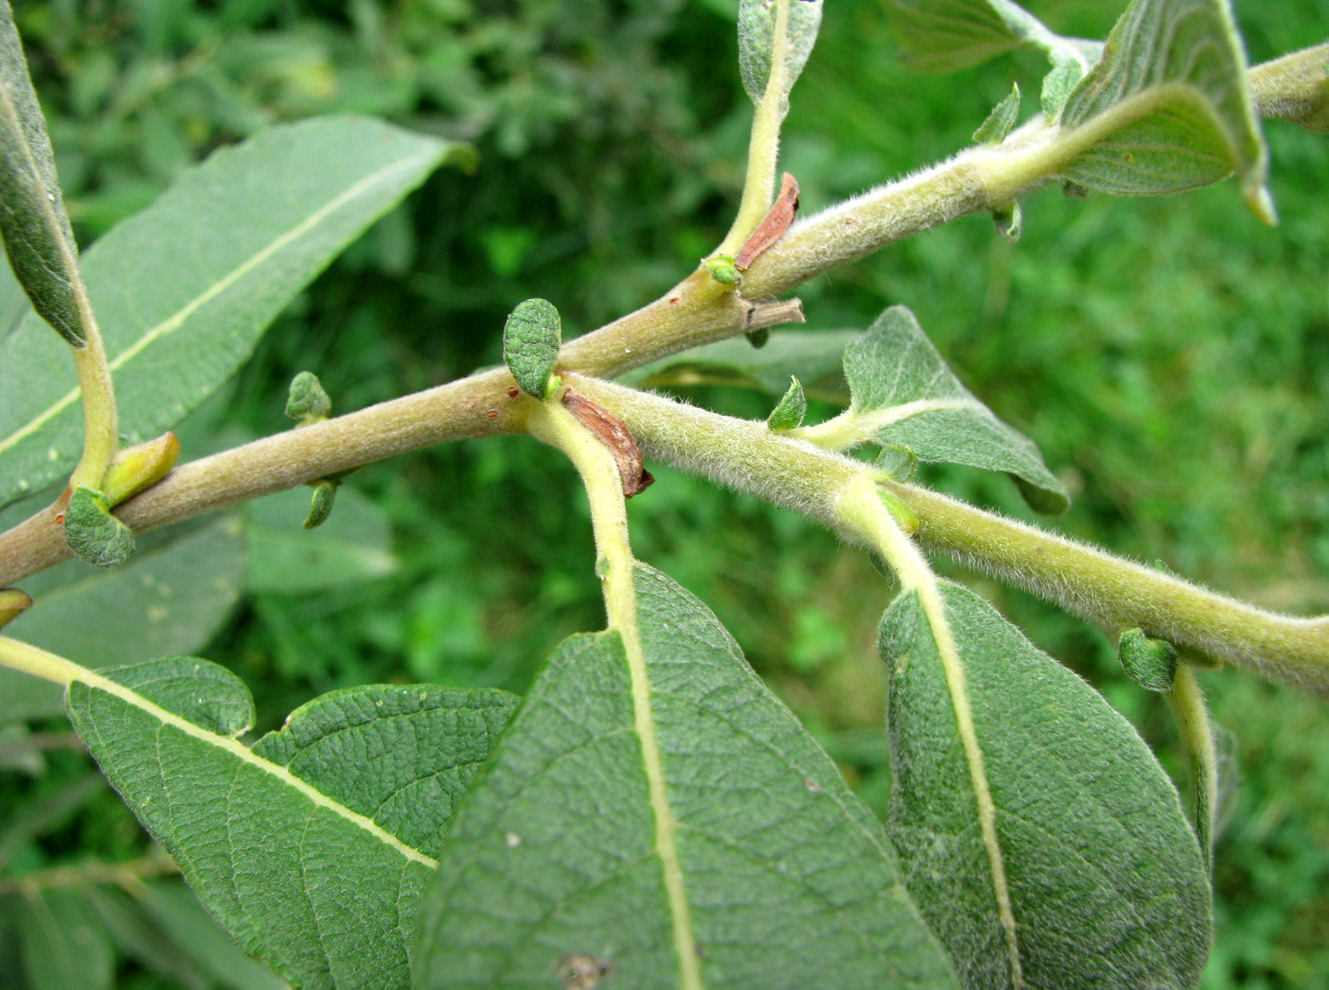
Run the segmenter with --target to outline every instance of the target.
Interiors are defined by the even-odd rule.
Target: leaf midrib
[[[152,344],[178,330],[190,316],[231,287],[282,249],[294,242],[325,219],[372,188],[392,178],[395,174],[417,168],[419,162],[429,158],[431,154],[420,154],[400,160],[358,181],[314,212],[250,256],[171,315],[148,330],[133,344],[109,362],[111,373],[117,372]],[[77,385],[0,442],[0,456],[76,402],[82,391]]]
[[[434,870],[439,862],[411,847],[367,817],[333,800],[282,766],[256,755],[238,739],[211,732],[163,708],[122,684],[89,670],[80,668],[75,679],[91,688],[110,694],[134,708],[194,739],[224,751],[257,770],[271,776],[308,799],[317,806],[327,809],[395,850],[404,858]]]

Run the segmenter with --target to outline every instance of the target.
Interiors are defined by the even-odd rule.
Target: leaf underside
[[[848,416],[874,426],[870,432],[876,443],[909,447],[922,460],[961,464],[1010,474],[1033,509],[1053,513],[1065,512],[1070,500],[1063,484],[1049,471],[1032,441],[999,419],[959,382],[906,306],[894,306],[885,311],[870,329],[845,350],[845,373],[853,398]]]
[[[514,708],[515,699],[503,692],[418,686],[368,686],[325,694],[292,713],[281,731],[267,734],[248,751],[234,741],[254,717],[249,692],[230,672],[204,660],[176,657],[101,672],[128,690],[121,695],[76,680],[66,693],[69,718],[111,782],[154,837],[168,849],[204,904],[243,947],[292,982],[306,988],[405,988],[419,900],[445,825]]]
[[[1181,990],[1197,986],[1210,938],[1210,889],[1197,842],[1173,786],[1135,730],[1086,683],[1035,647],[972,591],[943,581],[944,632],[929,615],[919,592],[905,591],[882,619],[882,655],[890,667],[889,726],[894,782],[889,821],[913,897],[948,948],[966,987],[1014,988],[1012,954],[1026,987]],[[982,826],[972,773],[960,732],[967,722],[981,748],[982,776],[994,806],[992,824],[1005,882],[999,877]],[[942,641],[953,639],[967,704],[957,703],[956,671],[947,672]],[[1006,890],[1012,917],[1001,918],[999,889]]]
[[[82,267],[92,305],[98,317],[118,397],[121,429],[132,443],[162,434],[198,405],[244,361],[268,324],[345,246],[425,178],[448,154],[449,144],[365,118],[331,116],[273,128],[234,148],[223,149],[187,174],[150,207],[114,228],[84,255]],[[64,344],[29,317],[0,346],[0,507],[69,474],[81,451],[83,424],[77,387]]]
[[[573,636],[552,656],[500,744],[484,776],[454,819],[440,862],[437,885],[427,896],[416,974],[418,988],[472,987],[537,988],[556,986],[560,963],[579,958],[607,968],[605,986],[674,990],[683,985],[655,825],[661,812],[671,821],[701,981],[709,989],[955,987],[949,965],[897,882],[895,858],[880,827],[792,714],[770,694],[709,610],[663,575],[641,566],[635,576],[640,626],[668,807],[653,809],[634,714],[626,651],[618,632]]]

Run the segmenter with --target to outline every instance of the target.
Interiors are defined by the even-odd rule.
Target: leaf
[[[26,909],[20,915],[23,957],[28,986],[33,990],[113,990],[113,954],[100,925],[91,917],[81,893],[74,889],[56,888],[36,891],[25,895]]]
[[[1065,172],[1069,179],[1088,189],[1124,195],[1153,195],[1177,192],[1215,182],[1236,171],[1248,204],[1262,218],[1273,223],[1272,203],[1264,186],[1268,157],[1251,98],[1245,55],[1226,0],[1134,0],[1114,27],[1102,62],[1075,87],[1061,113],[1060,126],[1090,144]]]
[[[27,64],[8,0],[0,0],[0,190],[0,230],[11,267],[36,310],[71,346],[84,347],[85,333],[77,299],[78,252],[57,179],[53,154],[44,118],[27,70]]]
[[[507,318],[503,338],[503,350],[504,360],[517,383],[524,392],[542,401],[546,398],[550,378],[554,371],[561,342],[561,317],[553,304],[544,299],[534,298],[521,302]]]
[[[66,541],[75,555],[86,563],[100,567],[109,567],[124,563],[134,554],[135,542],[133,531],[110,512],[110,504],[103,494],[80,486],[74,492],[67,507],[64,525]]]
[[[147,917],[140,902],[114,886],[88,885],[83,891],[89,906],[110,938],[122,953],[136,960],[146,969],[170,981],[169,985],[186,990],[210,990],[212,985],[192,959],[187,947],[174,943]],[[218,938],[228,938],[218,930]],[[242,956],[237,947],[236,954]]]
[[[1099,43],[1057,35],[1021,7],[1007,0],[887,0],[887,12],[901,48],[902,62],[916,71],[940,73],[956,71],[976,65],[1018,48],[1028,48],[1043,52],[1054,67],[1069,62],[1078,64],[1082,74],[1098,59],[1102,47]]]
[[[311,505],[308,489],[295,489],[256,500],[249,505],[247,584],[249,591],[260,594],[301,594],[362,582],[388,575],[397,569],[398,561],[392,552],[390,527],[384,511],[354,487],[345,484],[338,489],[335,511],[314,532],[301,527]]]
[[[791,376],[791,383],[785,394],[769,415],[767,421],[769,428],[775,431],[782,431],[796,428],[802,424],[807,408],[806,396],[797,376]]]
[[[1020,93],[1018,82],[1012,86],[1012,92],[996,105],[980,127],[973,132],[972,139],[979,144],[998,144],[1005,139],[1012,129],[1018,118],[1020,107]]]
[[[1210,935],[1209,889],[1197,842],[1182,811],[1176,790],[1134,729],[1083,681],[1037,649],[975,593],[944,581],[938,589],[906,590],[883,617],[880,649],[890,668],[889,723],[894,783],[889,826],[906,868],[908,886],[928,921],[948,946],[965,985],[971,987],[1089,987],[1100,990],[1195,988],[1205,963]]]
[[[947,962],[898,883],[894,853],[870,811],[851,793],[827,756],[745,663],[737,646],[705,606],[654,569],[638,565],[634,580],[646,680],[634,693],[624,641],[618,632],[573,636],[554,653],[453,823],[424,910],[415,976],[418,990],[452,987],[552,988],[558,971],[606,972],[605,985],[645,990],[702,986],[712,990],[915,987],[933,990],[956,986]],[[645,717],[654,725],[650,745],[639,726]]]
[[[853,399],[843,415],[806,431],[807,438],[838,448],[869,440],[908,447],[922,460],[960,464],[1009,473],[1031,506],[1042,512],[1063,513],[1069,505],[1069,497],[1062,483],[1047,469],[1034,443],[1000,420],[959,382],[906,306],[888,308],[869,330],[845,350],[845,373]]]
[[[741,76],[745,90],[754,103],[760,105],[765,97],[774,64],[781,70],[778,111],[781,118],[787,114],[789,93],[809,58],[819,29],[822,12],[822,0],[740,0],[738,16],[739,59]],[[778,30],[781,7],[787,7],[787,19],[783,34]]]
[[[1123,631],[1119,638],[1118,649],[1119,659],[1127,675],[1139,686],[1147,690],[1157,692],[1167,692],[1172,690],[1178,667],[1178,651],[1167,641],[1149,638],[1139,627]]]
[[[166,654],[182,653],[202,648],[233,610],[245,581],[245,529],[235,516],[226,516],[183,532],[155,531],[143,534],[139,554],[127,565],[113,572],[95,571],[79,562],[69,562],[24,580],[37,603],[6,628],[6,633],[87,667],[133,663]],[[9,670],[0,670],[0,722],[58,714],[62,711],[61,693],[57,685]]]
[[[233,674],[204,660],[176,657],[102,672],[111,680],[74,681],[66,692],[70,719],[109,779],[155,838],[167,848],[206,907],[243,947],[293,983],[308,988],[398,988],[406,986],[417,903],[449,816],[513,710],[514,699],[502,691],[378,685],[331,692],[294,711],[280,732],[268,733],[250,750],[235,739],[254,717],[249,693]]]
[[[794,330],[774,330],[763,348],[755,350],[744,339],[732,338],[691,349],[644,366],[623,377],[626,383],[658,387],[715,384],[739,385],[779,396],[786,392],[791,375],[797,375],[809,395],[833,401],[847,401],[841,368],[845,346],[860,335],[857,331],[843,330],[802,331]]]
[[[245,360],[261,333],[289,301],[351,241],[424,179],[448,155],[450,145],[369,119],[331,116],[273,128],[239,146],[220,151],[186,175],[148,209],[117,226],[87,252],[82,263],[88,291],[98,316],[119,400],[120,427],[132,443],[162,434],[198,405]],[[33,315],[0,346],[0,506],[69,474],[81,450],[83,428],[78,392],[60,342],[33,329]]]

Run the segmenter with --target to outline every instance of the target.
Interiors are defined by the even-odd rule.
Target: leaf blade
[[[967,986],[1014,987],[1013,971],[1030,986],[1158,987],[1179,988],[1196,986],[1207,955],[1210,920],[1208,885],[1196,842],[1174,788],[1136,732],[1089,687],[1035,647],[970,590],[942,582],[943,618],[937,618],[913,591],[900,595],[882,621],[882,656],[891,667],[889,723],[896,786],[890,812],[891,827],[921,909],[947,944]],[[957,645],[974,734],[982,749],[982,770],[992,798],[993,833],[1004,868],[1004,880],[991,872],[992,852],[975,834],[973,794],[943,782],[970,777],[957,737],[962,722],[937,645],[947,635]],[[1004,883],[1010,916],[1004,924],[994,889]]]
[[[1058,121],[1065,129],[1090,128],[1106,132],[1066,170],[1069,179],[1090,189],[1125,195],[1160,195],[1195,188],[1238,173],[1245,198],[1258,215],[1272,222],[1272,205],[1265,190],[1267,153],[1251,96],[1245,52],[1227,0],[1134,0],[1113,28],[1103,59],[1071,92]]]
[[[512,697],[498,691],[454,691],[431,687],[372,686],[332,692],[296,710],[283,728],[248,749],[235,738],[253,719],[252,701],[243,685],[223,668],[192,658],[168,658],[71,683],[66,699],[71,720],[112,783],[154,836],[168,849],[211,912],[245,948],[291,980],[307,987],[397,987],[405,985],[415,905],[435,862],[430,855],[454,804],[513,707]],[[390,752],[407,737],[417,741],[414,762],[356,759],[364,750]]]
[[[920,459],[953,463],[1004,472],[1016,481],[1027,501],[1037,510],[1060,514],[1069,506],[1069,496],[1059,479],[1049,471],[1032,441],[999,419],[957,379],[906,306],[889,307],[870,329],[845,350],[845,373],[853,397],[849,410],[841,417],[805,431],[809,439],[827,436],[836,447],[870,439],[883,445],[901,445],[912,449]]]
[[[195,407],[245,359],[269,322],[343,247],[425,178],[449,154],[449,144],[365,118],[331,117],[275,127],[238,146],[220,151],[186,175],[146,210],[117,226],[84,255],[83,270],[93,308],[97,312],[118,396],[121,428],[133,443],[162,433]],[[78,391],[56,372],[34,375],[32,369],[58,369],[60,345],[28,327],[32,315],[0,347],[0,506],[65,475],[76,461],[82,438]]]
[[[822,12],[822,0],[740,0],[738,19],[740,73],[745,90],[754,103],[760,105],[766,94],[774,65],[781,68],[781,90],[778,97],[779,116],[783,117],[788,111],[790,92],[810,56],[819,29]],[[781,5],[788,7],[783,37],[778,30]]]
[[[5,190],[0,206],[0,231],[12,269],[36,311],[71,346],[83,348],[86,335],[77,297],[78,251],[56,175],[54,158],[44,118],[27,70],[27,64],[8,0],[0,3],[0,187]]]
[[[834,971],[838,987],[954,986],[949,968],[893,879],[893,853],[869,811],[850,793],[823,752],[744,664],[736,646],[705,607],[658,572],[639,565],[635,573],[638,616],[672,833],[701,975],[706,987],[807,987]],[[627,656],[617,632],[572,637],[554,654],[496,752],[485,777],[454,820],[422,925],[416,986],[432,989],[459,986],[544,987],[563,958],[580,956],[610,966],[613,980],[642,990],[681,986],[671,907],[656,846],[656,815],[636,734]]]

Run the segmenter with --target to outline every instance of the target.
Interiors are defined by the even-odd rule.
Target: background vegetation
[[[738,198],[751,107],[737,82],[732,4],[722,0],[530,0],[526,2],[231,0],[196,5],[168,0],[47,0],[16,11],[52,133],[62,185],[82,244],[152,200],[185,166],[271,122],[348,109],[475,143],[474,174],[445,170],[338,261],[267,335],[247,369],[181,431],[187,459],[248,436],[282,430],[285,387],[296,370],[316,370],[341,412],[428,386],[500,360],[500,326],[514,303],[535,295],[555,301],[571,335],[656,297],[721,239]],[[1329,611],[1329,207],[1323,190],[1329,155],[1324,139],[1274,122],[1267,127],[1281,227],[1263,229],[1228,185],[1168,200],[1066,199],[1053,189],[1026,200],[1023,240],[1009,245],[977,218],[911,240],[803,288],[811,328],[864,328],[886,304],[907,303],[973,392],[1038,442],[1076,499],[1060,528],[1272,607],[1304,613]],[[392,552],[335,590],[295,594],[279,579],[255,582],[203,655],[232,665],[255,692],[263,730],[314,694],[345,685],[406,679],[523,690],[538,663],[564,635],[603,623],[580,482],[559,455],[525,438],[448,446],[373,466],[348,482],[389,520]],[[890,786],[881,726],[885,676],[872,640],[890,591],[868,561],[810,523],[660,468],[658,484],[631,504],[636,552],[704,599],[872,801],[882,807]],[[1230,729],[1231,814],[1216,851],[1218,932],[1205,988],[1329,988],[1329,759],[1323,705],[1232,671],[1206,676],[1217,720]],[[882,6],[873,0],[828,3],[817,49],[795,93],[782,148],[808,211],[959,150],[1014,78],[1034,94],[1040,66],[1015,58],[949,78],[912,75],[899,68]],[[0,854],[8,878],[57,865],[140,858],[147,844],[129,813],[104,787],[87,783],[88,757],[53,748],[39,767],[16,757],[0,773]],[[1126,680],[1100,634],[1021,594],[982,579],[975,585],[1046,649],[1095,682],[1177,769],[1171,728],[1161,703]],[[1329,37],[1329,7],[1307,4],[1236,4],[1253,62]],[[1104,38],[1118,5],[1041,0],[1031,10],[1061,32]],[[1027,517],[1006,480],[948,468],[931,476],[942,489]],[[709,387],[694,396],[726,411],[765,416],[770,397]],[[177,986],[127,959],[117,987]]]

